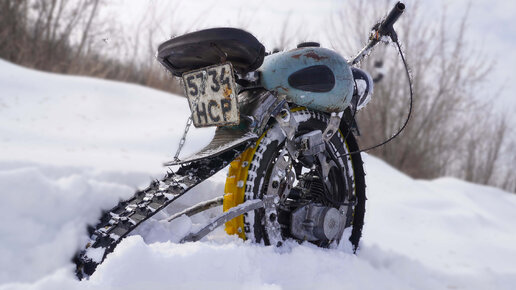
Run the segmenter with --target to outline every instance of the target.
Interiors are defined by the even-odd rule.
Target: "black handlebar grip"
[[[378,28],[378,33],[381,35],[390,35],[392,38],[393,27],[394,24],[402,14],[404,12],[405,6],[402,2],[398,2],[389,13],[385,19],[380,25]]]

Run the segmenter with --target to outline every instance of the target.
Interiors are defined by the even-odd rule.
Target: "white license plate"
[[[196,127],[217,126],[238,125],[240,120],[237,102],[234,77],[231,63],[223,63],[225,64],[216,65],[185,73],[182,75],[186,94],[188,98],[195,128]]]

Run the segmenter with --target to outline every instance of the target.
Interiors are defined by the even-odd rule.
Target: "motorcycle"
[[[74,259],[79,279],[87,278],[125,236],[143,222],[187,192],[193,187],[229,165],[229,169],[223,197],[203,202],[173,215],[168,220],[172,220],[183,215],[191,216],[210,208],[223,205],[223,212],[199,230],[184,237],[181,242],[198,241],[217,227],[225,224],[226,233],[261,244],[279,246],[287,239],[310,242],[321,247],[330,247],[339,243],[344,235],[357,250],[363,226],[366,200],[364,173],[360,150],[354,136],[359,133],[354,114],[370,101],[373,89],[373,81],[367,72],[355,67],[380,41],[391,38],[399,46],[393,25],[404,11],[405,5],[399,1],[384,20],[374,26],[369,43],[349,62],[333,50],[320,47],[316,42],[300,43],[296,49],[267,54],[263,45],[251,33],[235,28],[214,28],[190,33],[168,40],[159,46],[157,60],[174,75],[182,79],[191,114],[174,160],[164,165],[180,167],[174,172],[170,172],[161,180],[152,182],[148,187],[104,213],[96,226],[89,228],[90,240]],[[179,156],[191,124],[197,127],[217,126],[213,140],[197,153],[180,161]]]

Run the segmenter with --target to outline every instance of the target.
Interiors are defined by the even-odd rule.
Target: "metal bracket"
[[[322,132],[319,130],[315,130],[300,136],[296,138],[297,149],[305,156],[314,156],[326,150],[326,147],[322,137]]]
[[[293,140],[294,137],[298,126],[298,124],[294,117],[292,117],[289,106],[285,101],[281,110],[274,115],[274,117],[280,126],[280,127],[285,134],[288,140]]]
[[[219,216],[215,218],[209,223],[198,231],[194,233],[191,233],[182,239],[180,243],[187,242],[191,242],[198,241],[204,237],[216,228],[237,217],[247,212],[258,209],[264,207],[265,203],[263,200],[257,199],[255,200],[249,200],[241,204],[230,209]]]
[[[343,111],[338,113],[332,113],[327,126],[325,130],[322,135],[325,142],[328,142],[338,130],[340,125],[341,119],[343,115]]]
[[[286,147],[291,157],[297,160],[299,153],[296,147],[294,139],[299,124],[295,119],[291,113],[287,102],[285,100],[278,109],[273,112],[273,117],[275,118],[286,137]]]
[[[185,215],[189,217],[209,209],[214,207],[223,205],[223,195],[222,197],[218,197],[214,199],[201,202],[195,205],[177,213],[167,218],[167,221],[170,222],[175,219],[183,215]]]
[[[283,105],[281,100],[277,98],[276,94],[268,91],[264,91],[259,93],[254,93],[250,91],[245,91],[238,95],[238,99],[239,109],[244,118],[248,118],[251,123],[249,128],[260,136],[273,113],[278,107]]]

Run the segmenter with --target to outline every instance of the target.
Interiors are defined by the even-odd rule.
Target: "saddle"
[[[183,73],[208,66],[223,63],[227,61],[231,62],[235,71],[241,75],[254,70],[261,66],[265,55],[265,48],[253,35],[243,30],[234,28],[213,28],[190,33],[177,37],[171,39],[161,44],[158,49],[157,60],[176,76],[182,76]]]

